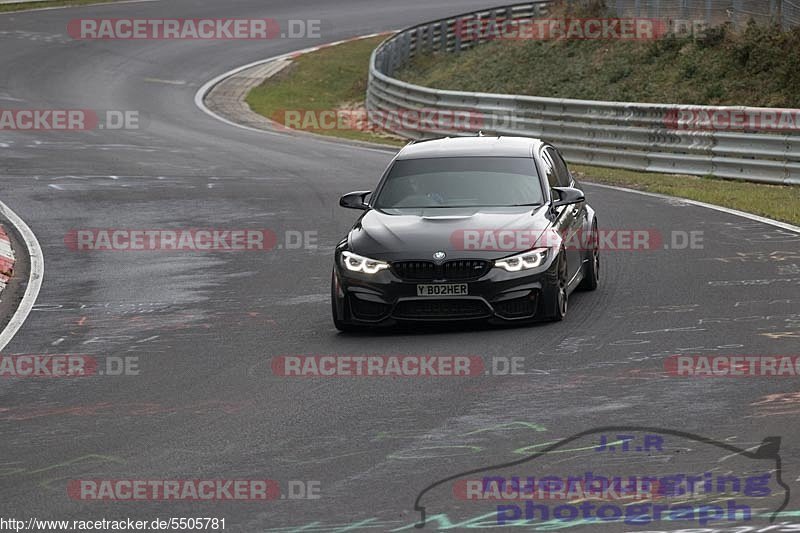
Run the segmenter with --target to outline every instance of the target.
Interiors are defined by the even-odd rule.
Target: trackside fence
[[[800,110],[776,110],[748,107],[720,107],[577,100],[533,96],[440,90],[407,83],[392,76],[417,55],[436,52],[457,53],[487,41],[481,34],[465,40],[464,24],[548,17],[549,1],[538,1],[473,12],[410,27],[390,37],[373,51],[370,62],[366,109],[370,116],[381,116],[381,126],[407,138],[416,139],[444,136],[473,135],[478,128],[488,134],[519,135],[543,138],[559,147],[570,162],[583,164],[646,171],[713,176],[779,184],[800,184]],[[406,127],[403,120],[386,120],[386,116],[406,116],[427,113],[460,117],[474,127],[459,127],[433,119],[433,128]],[[637,16],[618,8],[625,2],[616,0],[615,8],[624,16]],[[520,65],[520,68],[535,68],[535,65]],[[676,6],[685,0],[672,0]],[[662,9],[669,1],[661,0]]]

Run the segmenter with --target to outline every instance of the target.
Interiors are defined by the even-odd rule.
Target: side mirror
[[[585,195],[581,190],[571,187],[554,187],[551,189],[553,198],[552,207],[555,208],[567,205],[579,203],[585,200]]]
[[[365,200],[367,195],[371,194],[372,191],[355,191],[344,195],[340,198],[339,205],[342,207],[353,209],[367,210],[369,207]]]

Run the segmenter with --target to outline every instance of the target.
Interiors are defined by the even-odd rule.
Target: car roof
[[[497,137],[477,136],[475,137],[465,137],[445,138],[418,142],[410,144],[401,150],[397,156],[397,160],[430,158],[459,157],[531,157],[535,149],[545,143],[536,138],[503,136]]]

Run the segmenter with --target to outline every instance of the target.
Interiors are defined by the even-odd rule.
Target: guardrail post
[[[706,0],[706,23],[709,27],[712,23],[712,0]]]
[[[501,35],[504,19],[504,15],[505,9],[498,9],[491,12],[489,16],[488,24],[494,24],[497,31],[496,35]],[[470,47],[476,46],[478,44],[483,41],[476,42],[473,40]]]
[[[429,24],[425,26],[426,32],[426,52],[430,54],[433,50],[433,26]]]
[[[391,58],[390,65],[391,75],[393,75],[397,68],[399,63],[399,47],[396,41],[392,43],[391,52]]]
[[[461,52],[461,33],[462,32],[458,31],[457,23],[454,27],[455,31],[454,32],[454,48],[453,52],[457,54]]]
[[[784,0],[770,0],[770,21],[773,25],[777,26],[783,30],[788,29],[789,25],[784,23],[783,9],[784,4]]]
[[[788,29],[789,25],[785,23],[784,16],[784,12],[783,8],[784,0],[777,0],[777,15],[778,23],[782,29]]]

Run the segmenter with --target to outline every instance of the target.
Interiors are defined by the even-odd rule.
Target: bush
[[[709,29],[699,36],[668,36],[661,40],[645,42],[617,41],[498,41],[477,47],[458,56],[446,55],[419,58],[397,75],[404,80],[437,88],[587,99],[692,104],[766,106],[795,108],[800,106],[800,27],[783,33],[777,27],[750,22],[737,30],[728,24]],[[607,16],[604,3],[598,0],[583,2],[562,2],[557,8],[578,16]]]

